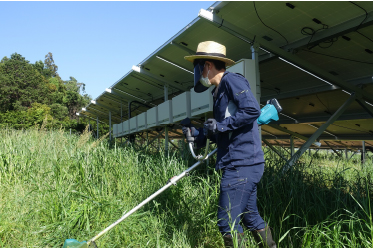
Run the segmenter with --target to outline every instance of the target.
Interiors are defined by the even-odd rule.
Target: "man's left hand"
[[[217,121],[215,119],[211,118],[209,118],[204,124],[204,131],[205,137],[206,135],[208,139],[209,138],[213,135],[217,134],[218,130],[217,132]]]

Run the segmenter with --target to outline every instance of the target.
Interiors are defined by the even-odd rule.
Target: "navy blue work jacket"
[[[218,149],[217,153],[216,170],[223,169],[228,166],[248,166],[261,163],[264,163],[264,154],[262,150],[258,127],[257,120],[261,113],[259,104],[251,91],[250,86],[246,78],[239,74],[229,72],[225,72],[220,83],[216,97],[214,101],[213,115],[217,122],[218,134],[211,139],[217,143]],[[206,142],[205,138],[201,129],[197,144],[200,148]],[[229,110],[233,105],[235,109],[234,114],[230,114]],[[213,95],[216,89],[212,91]]]

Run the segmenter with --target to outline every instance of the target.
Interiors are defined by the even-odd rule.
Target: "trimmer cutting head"
[[[66,239],[64,243],[63,248],[98,248],[95,242],[93,241],[92,240],[89,244],[85,241],[79,242],[78,240],[74,239]]]

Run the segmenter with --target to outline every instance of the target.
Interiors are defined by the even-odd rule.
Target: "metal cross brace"
[[[334,153],[335,153],[340,157],[342,157],[342,155],[335,150],[329,143],[330,142],[324,141],[328,146],[328,147],[332,149]]]
[[[330,117],[328,121],[321,126],[302,146],[290,159],[283,167],[282,172],[285,173],[288,169],[292,167],[302,155],[326,129],[328,126],[338,119],[339,116],[349,107],[351,103],[355,101],[356,97],[355,93],[353,93],[343,105]]]
[[[281,158],[285,161],[287,161],[287,157],[286,159],[276,148],[271,145],[273,144],[270,144],[267,140],[263,139],[262,141],[271,149]]]

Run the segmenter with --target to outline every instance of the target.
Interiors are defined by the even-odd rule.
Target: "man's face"
[[[202,75],[206,78],[207,77],[208,77],[210,81],[212,77],[210,76],[214,73],[212,73],[213,68],[212,67],[214,66],[212,62],[206,61],[204,67]]]
[[[219,82],[220,84],[220,78],[216,78],[216,76],[219,72],[220,73],[215,67],[214,63],[209,61],[203,60],[198,60],[194,61],[194,68],[195,66],[194,72],[195,82],[199,81],[201,76],[205,78],[207,77],[209,79],[210,83],[216,86]]]
[[[196,84],[202,77],[206,77],[207,73],[208,70],[206,70],[205,65],[205,61],[203,60],[195,60],[194,63],[194,80]]]
[[[198,69],[200,73],[199,74],[204,77],[209,77],[210,80],[211,78],[211,76],[210,75],[214,69],[215,68],[213,63],[208,61],[200,60],[198,61],[196,61],[195,65],[198,64],[200,64],[199,65]]]

